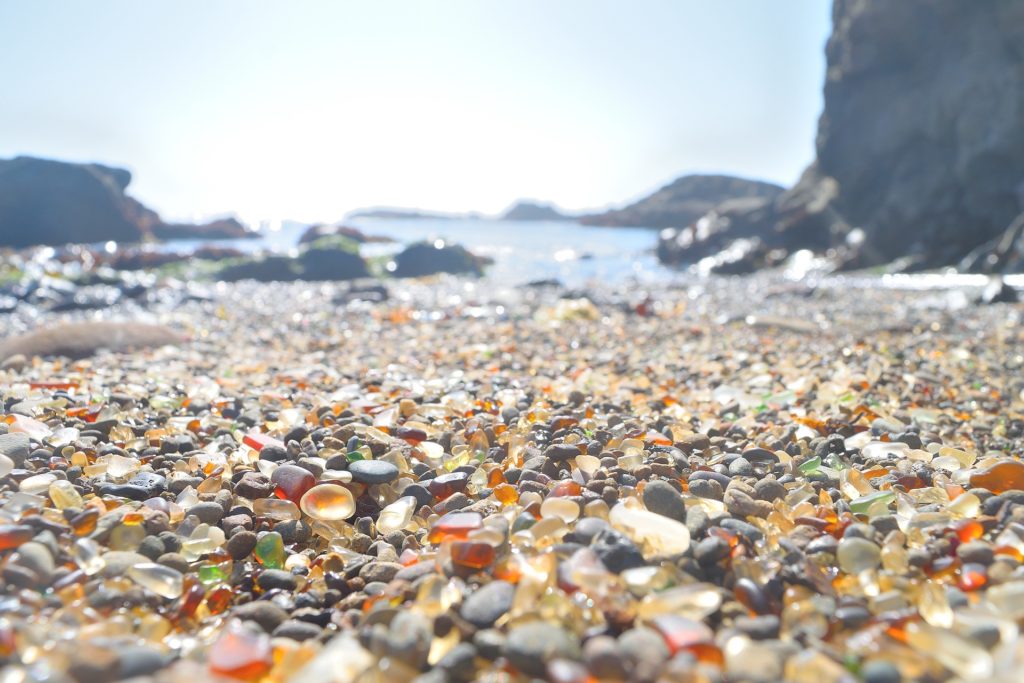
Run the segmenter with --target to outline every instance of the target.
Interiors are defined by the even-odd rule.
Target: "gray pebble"
[[[399,474],[398,468],[389,462],[377,460],[359,460],[349,464],[349,471],[355,481],[368,484],[381,484],[390,482],[397,478]]]
[[[251,531],[244,530],[235,533],[226,542],[226,549],[233,559],[238,560],[242,560],[249,556],[254,549],[258,541],[257,535]]]
[[[689,492],[697,497],[722,501],[724,494],[724,489],[718,481],[711,479],[694,479],[689,481]]]
[[[25,433],[9,433],[7,434],[0,434],[0,452],[8,456],[14,463],[16,468],[20,468],[24,466],[25,460],[29,457],[30,451],[30,439]]]
[[[784,485],[773,477],[765,477],[757,482],[754,486],[755,493],[758,499],[771,502],[785,497],[788,492]]]
[[[489,583],[475,591],[464,600],[460,613],[465,620],[478,628],[487,628],[491,626],[511,608],[515,589],[513,585],[505,581],[497,580]]]
[[[546,663],[558,657],[577,661],[581,656],[580,648],[575,636],[567,633],[562,627],[546,622],[537,621],[516,626],[510,630],[505,645],[505,654],[511,664],[524,673],[535,676],[544,676],[546,672]]]
[[[322,633],[322,628],[313,623],[292,619],[285,621],[275,628],[272,635],[275,637],[286,638],[297,641],[303,641],[318,638]]]
[[[409,610],[401,610],[392,620],[388,631],[387,640],[388,649],[391,656],[417,669],[422,669],[426,664],[432,638],[432,624],[424,616],[417,612]]]
[[[199,518],[201,522],[211,525],[215,525],[221,520],[224,515],[224,510],[222,506],[215,502],[200,502],[187,509],[186,515],[194,515]]]
[[[259,600],[237,606],[232,609],[232,615],[240,619],[255,622],[265,631],[270,633],[288,619],[288,613],[281,607],[274,603],[267,600]]]
[[[399,562],[388,562],[374,561],[363,566],[358,575],[367,583],[374,582],[381,582],[386,583],[390,582],[403,567]]]
[[[994,559],[994,550],[990,544],[977,540],[959,545],[956,550],[958,556],[964,563],[978,563],[986,566],[992,563]]]
[[[627,666],[631,671],[631,680],[640,681],[652,681],[656,679],[661,669],[670,656],[670,652],[662,636],[652,629],[644,627],[639,627],[628,630],[618,637],[620,649],[626,654]]]
[[[643,502],[648,510],[677,521],[684,522],[686,518],[686,507],[680,493],[668,483],[661,480],[647,482],[643,492]]]

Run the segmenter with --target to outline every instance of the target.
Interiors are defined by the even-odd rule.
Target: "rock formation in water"
[[[251,232],[233,218],[218,220],[202,225],[163,223],[158,214],[125,193],[133,175],[128,170],[92,163],[81,164],[23,156],[7,160],[0,159],[0,246],[20,247],[113,241],[133,243],[149,239],[202,238],[222,239],[252,236]]]
[[[128,171],[96,164],[73,164],[29,157],[19,157],[0,161],[0,246],[23,247],[37,244],[56,245],[72,242],[139,241],[160,218],[124,193],[132,177]]]
[[[501,215],[500,220],[521,221],[553,221],[570,220],[569,216],[565,215],[552,204],[527,200],[519,200]]]
[[[204,239],[217,240],[254,238],[258,237],[258,233],[250,230],[234,217],[228,217],[201,224],[179,223],[156,223],[151,230],[151,234],[156,238],[162,240],[191,239]]]
[[[671,227],[685,227],[724,201],[739,199],[773,199],[784,189],[771,183],[722,175],[688,175],[677,179],[649,196],[623,208],[581,218],[580,222],[587,225],[666,228]]]
[[[833,31],[826,48],[825,104],[816,139],[817,158],[794,186],[768,205],[742,209],[719,207],[705,216],[705,232],[714,235],[715,243],[693,249],[684,245],[700,244],[699,230],[665,234],[661,250],[679,262],[693,261],[734,238],[759,240],[762,255],[806,249],[830,253],[846,268],[878,265],[901,259],[902,268],[925,268],[957,264],[965,255],[987,244],[993,249],[1010,242],[999,237],[1024,207],[1024,3],[1014,0],[963,2],[959,0],[834,0]],[[971,266],[979,269],[1010,260],[977,252]],[[706,229],[713,222],[719,230]]]

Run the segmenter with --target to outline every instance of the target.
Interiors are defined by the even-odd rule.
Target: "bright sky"
[[[622,204],[689,172],[721,172],[792,183],[811,158],[824,74],[823,46],[830,28],[827,0],[516,0],[373,1],[311,0],[94,0],[86,2],[0,0],[0,158],[23,154],[126,166],[136,174],[130,193],[171,219],[188,219],[233,212],[247,219],[338,220],[348,209],[376,205],[498,212],[520,196],[549,200],[571,210]]]

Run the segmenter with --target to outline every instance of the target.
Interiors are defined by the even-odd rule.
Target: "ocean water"
[[[362,218],[344,222],[370,235],[390,237],[394,243],[371,243],[363,245],[361,254],[368,258],[398,253],[406,244],[423,240],[443,240],[464,246],[474,253],[492,258],[495,263],[487,269],[486,276],[504,284],[515,285],[538,280],[555,279],[570,287],[581,287],[593,282],[648,282],[662,280],[672,276],[672,271],[660,265],[654,253],[658,232],[650,229],[590,227],[567,221],[507,221],[472,219],[389,219]],[[186,251],[205,244],[234,247],[245,252],[270,251],[285,253],[295,250],[306,225],[287,221],[279,224],[264,226],[258,239],[205,241],[187,240],[168,242],[162,248],[175,251]]]
[[[344,222],[371,235],[389,237],[395,242],[364,244],[361,251],[368,258],[392,255],[410,243],[422,240],[442,240],[463,245],[475,253],[492,258],[495,264],[488,268],[484,278],[503,285],[514,286],[534,281],[554,279],[569,287],[582,288],[595,283],[626,285],[701,281],[699,275],[663,267],[654,254],[659,231],[645,228],[614,228],[592,227],[569,221],[509,221],[474,219],[398,219],[358,218]],[[989,281],[988,276],[941,271],[925,273],[884,275],[875,273],[828,274],[816,269],[822,264],[807,252],[797,252],[779,273],[784,279],[809,281],[817,286],[848,288],[883,288],[903,290],[981,290]],[[281,253],[297,252],[298,240],[308,226],[295,221],[263,225],[259,238],[242,240],[180,240],[160,244],[158,249],[185,252],[206,244],[233,247],[245,252],[267,251]],[[1024,273],[1004,277],[1005,282],[1019,290],[1024,289]]]

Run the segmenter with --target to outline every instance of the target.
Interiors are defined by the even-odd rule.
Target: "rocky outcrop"
[[[307,249],[300,254],[298,260],[301,271],[300,278],[306,280],[322,281],[341,280],[349,280],[370,276],[365,263],[358,253],[343,248],[328,246],[320,246],[318,242],[314,247]]]
[[[479,275],[483,273],[483,268],[490,260],[473,254],[460,245],[451,245],[439,240],[435,242],[420,242],[409,245],[395,257],[393,274],[397,277],[416,277],[442,273],[463,273]]]
[[[978,247],[967,255],[959,264],[959,269],[963,271],[982,273],[1019,273],[1024,272],[1024,212],[1021,212],[1003,233]]]
[[[374,242],[379,243],[385,243],[394,241],[387,237],[368,235],[358,228],[342,225],[331,225],[317,224],[307,228],[300,237],[298,242],[300,245],[307,244],[326,238],[333,238],[338,237],[350,240],[357,244],[361,244]]]
[[[250,279],[262,282],[293,281],[300,279],[301,272],[297,260],[289,256],[277,255],[267,255],[248,258],[237,262],[230,263],[221,268],[215,275],[217,279],[227,282],[233,282]]]
[[[245,254],[239,250],[229,247],[222,247],[214,245],[205,245],[188,252],[182,253],[171,251],[159,251],[146,247],[127,247],[119,249],[111,255],[104,252],[94,252],[95,263],[109,266],[116,270],[143,270],[156,268],[169,264],[199,260],[218,261],[244,258]]]
[[[157,215],[126,195],[125,191],[131,179],[130,172],[97,164],[74,164],[30,157],[18,157],[10,160],[0,160],[0,246],[22,247],[40,244],[57,245],[73,242],[84,243],[108,241],[140,241],[159,219]]]
[[[250,230],[233,216],[200,224],[175,223],[171,224],[161,222],[154,225],[151,230],[151,234],[159,240],[198,239],[220,240],[254,238],[258,237],[258,233]]]
[[[587,225],[664,228],[669,227],[682,228],[692,223],[724,201],[747,198],[772,199],[784,190],[780,187],[770,183],[722,175],[689,175],[681,177],[649,196],[623,208],[580,218],[580,222]]]
[[[560,221],[569,220],[569,217],[561,212],[553,204],[525,200],[521,200],[512,205],[498,220],[519,221]]]
[[[794,187],[750,213],[714,209],[716,216],[727,214],[731,223],[757,234],[767,252],[809,249],[833,256],[840,267],[855,268],[900,261],[908,269],[955,265],[973,251],[969,267],[986,269],[986,263],[1012,263],[1005,246],[1014,241],[1002,234],[1024,207],[1024,30],[1024,5],[1016,0],[965,2],[958,0],[834,0],[833,31],[826,48],[825,108],[819,122],[815,161]],[[715,232],[715,244],[730,244],[729,228]],[[1004,250],[989,258],[982,246]],[[694,260],[676,251],[681,261]]]
[[[38,245],[86,244],[110,241],[132,243],[153,239],[163,240],[184,239],[235,239],[257,236],[235,218],[226,218],[202,224],[165,224],[157,214],[125,193],[133,177],[128,170],[96,164],[81,164],[29,157],[18,157],[10,160],[0,160],[0,246],[19,248]]]
[[[837,189],[831,204],[844,223],[832,225],[838,237],[853,227],[864,230],[862,244],[872,252],[857,259],[859,265],[870,265],[906,255],[919,267],[952,265],[970,251],[1001,233],[1024,207],[1024,21],[1024,6],[1016,0],[965,3],[957,0],[836,0],[833,9],[833,32],[826,49],[828,67],[825,88],[825,108],[818,127],[816,184],[832,179]]]
[[[280,255],[260,255],[228,263],[216,273],[216,278],[225,281],[235,281],[251,279],[263,282],[284,281],[341,281],[369,277],[369,271],[357,248],[352,242],[335,237],[326,237],[304,247],[296,257]]]

